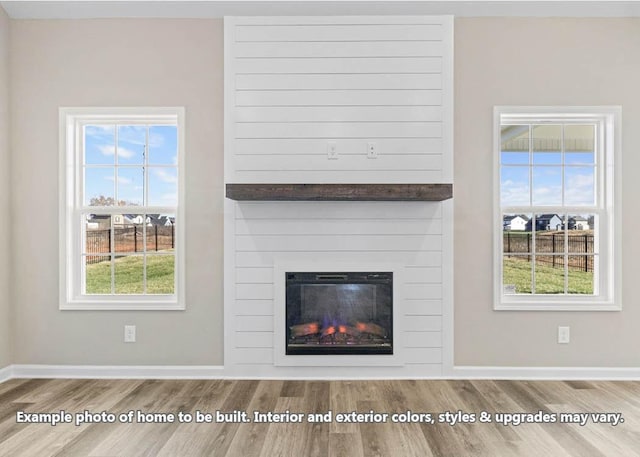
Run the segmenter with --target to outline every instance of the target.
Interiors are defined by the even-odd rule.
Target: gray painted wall
[[[222,20],[84,20],[80,21],[13,21],[11,30],[11,78],[13,99],[12,122],[11,200],[13,210],[7,218],[13,229],[13,294],[15,363],[86,364],[222,364],[222,154],[223,71]],[[640,191],[635,172],[640,165],[640,139],[634,134],[640,122],[640,53],[640,22],[636,19],[561,19],[467,18],[455,20],[455,360],[457,365],[528,366],[639,366],[640,309],[635,306],[633,285],[640,239],[634,235],[638,216],[633,199]],[[498,104],[622,104],[623,113],[624,174],[622,178],[627,211],[623,213],[624,276],[623,281],[623,311],[611,313],[496,312],[492,310],[492,107]],[[57,167],[58,160],[57,107],[76,105],[185,105],[187,112],[187,312],[60,312],[57,307],[58,198]],[[138,344],[122,344],[123,324],[138,324]],[[557,325],[571,325],[572,343],[561,346],[556,344]],[[7,280],[7,266],[1,265],[0,276]]]
[[[222,364],[222,260],[223,46],[222,20],[103,20],[53,21],[13,21],[11,75],[14,104],[13,110],[12,217],[8,218],[14,229],[12,241],[16,254],[14,266],[15,363],[63,364],[202,365]],[[186,298],[187,311],[117,312],[58,311],[58,110],[59,106],[185,106],[186,112]],[[124,324],[137,324],[137,344],[123,344]]]
[[[457,365],[518,366],[602,366],[637,367],[640,363],[640,333],[638,329],[640,314],[635,289],[640,238],[636,234],[640,212],[635,201],[640,192],[640,182],[636,176],[640,165],[638,127],[640,123],[640,52],[640,19],[578,19],[464,18],[455,22],[455,144],[454,148],[455,332],[455,361]],[[623,310],[619,312],[498,312],[492,310],[492,150],[492,110],[494,105],[622,105],[623,187],[622,229],[623,261]],[[570,325],[571,344],[557,345],[557,329],[558,325]]]
[[[10,21],[4,11],[0,6],[0,214],[7,216],[5,223],[0,224],[0,267],[0,369],[12,364],[11,337],[11,319],[9,281],[11,260],[10,249],[10,232],[9,217],[10,213],[9,198],[9,169],[10,165],[9,146],[9,38]]]

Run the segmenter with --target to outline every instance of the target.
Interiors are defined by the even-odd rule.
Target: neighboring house
[[[581,216],[577,216],[575,217],[569,218],[569,229],[582,230],[590,230],[591,228],[591,224],[590,226],[589,220]]]
[[[171,226],[175,223],[175,219],[173,216],[169,216],[157,214],[147,214],[146,216],[133,214],[117,214],[113,216],[114,225],[141,225],[143,224],[149,226]],[[108,229],[108,215],[106,224]]]
[[[175,218],[172,216],[163,215],[155,214],[149,214],[149,225],[156,226],[168,226],[166,227],[172,226],[175,222]]]
[[[131,215],[127,215],[117,214],[113,216],[113,221],[114,225],[130,225],[136,223],[134,222],[133,222],[131,218],[135,217]]]
[[[86,228],[90,230],[109,229],[110,227],[110,215],[98,215],[90,214],[87,218],[87,223]]]
[[[143,218],[143,215],[135,215],[131,214],[129,215],[124,215],[124,219],[129,222],[125,222],[125,224],[142,225],[143,223],[147,225],[151,225],[151,219],[150,214]]]
[[[542,214],[535,217],[536,223],[536,231],[555,230],[561,230],[563,227],[563,220],[556,214]],[[526,230],[531,232],[532,226],[532,220],[529,220],[526,225]]]
[[[503,230],[514,231],[523,231],[526,229],[527,223],[529,220],[526,216],[522,215],[510,215],[508,216],[504,216],[503,221]]]

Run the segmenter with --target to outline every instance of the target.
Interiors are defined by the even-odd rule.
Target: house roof
[[[529,219],[527,216],[523,215],[507,215],[503,217],[504,222],[509,222],[518,217],[524,220],[524,221],[528,221]]]
[[[552,219],[554,218],[552,217],[558,217],[556,218],[562,219],[561,217],[556,214],[544,214],[536,216],[536,220],[539,221],[548,221]]]

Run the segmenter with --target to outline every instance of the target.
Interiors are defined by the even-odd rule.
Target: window
[[[184,309],[184,233],[182,177],[184,154],[184,110],[180,108],[60,108],[60,181],[61,203],[60,260],[60,309],[108,309],[129,310],[152,309]]]
[[[619,191],[615,180],[620,166],[620,121],[621,111],[619,107],[496,107],[494,111],[495,201],[494,223],[495,231],[495,309],[507,310],[620,310],[620,258],[619,239]]]

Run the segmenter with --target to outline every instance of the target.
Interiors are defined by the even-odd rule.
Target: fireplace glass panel
[[[340,354],[393,354],[392,318],[392,292],[393,272],[349,272],[345,273],[309,272],[288,272],[287,276],[286,297],[286,351],[287,355]]]

